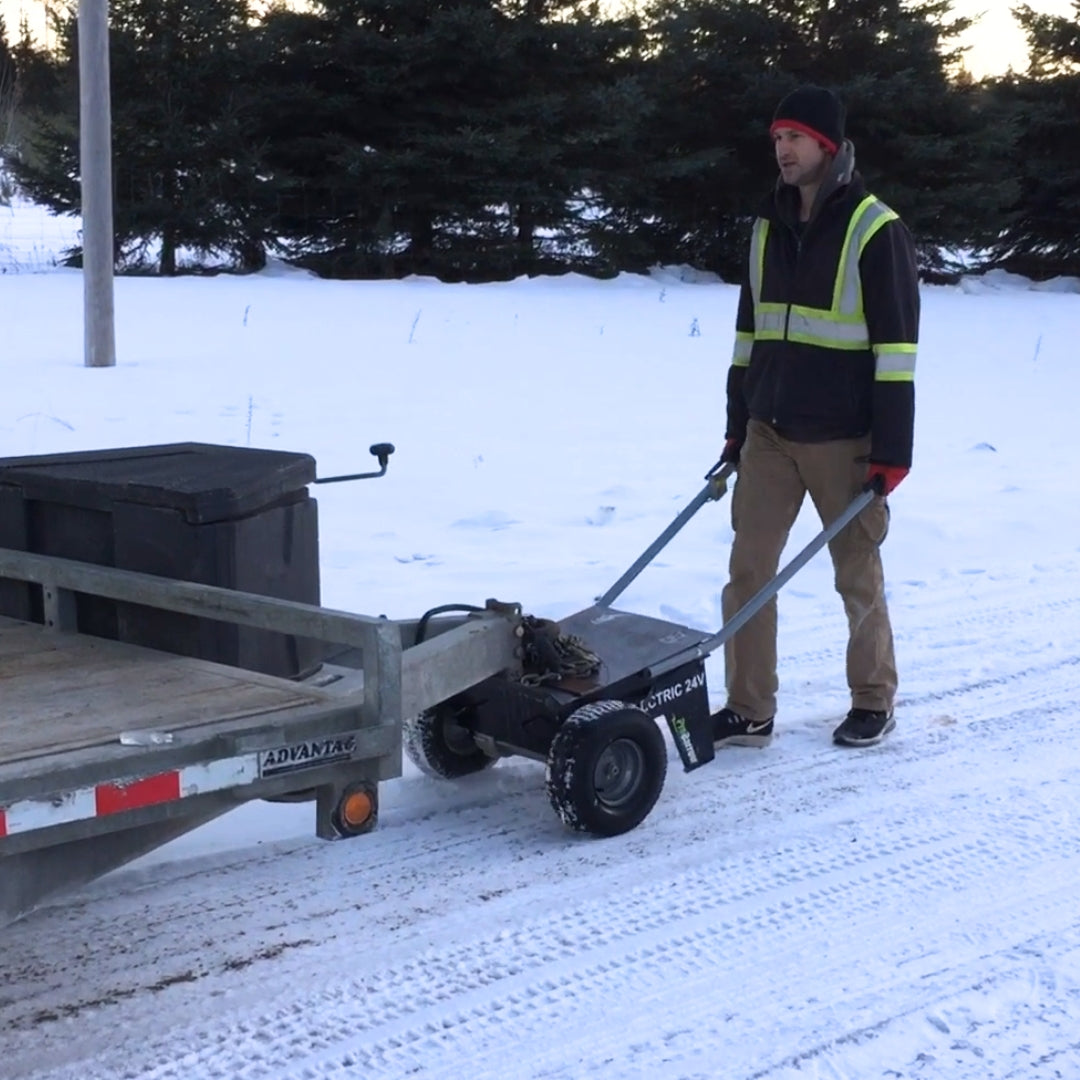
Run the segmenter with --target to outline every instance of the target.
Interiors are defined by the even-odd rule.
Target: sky
[[[1077,492],[1080,279],[1033,283],[998,273],[922,289],[914,469],[891,497],[892,526],[882,549],[901,680],[895,733],[865,752],[833,746],[830,733],[850,704],[843,671],[847,627],[824,552],[802,569],[779,597],[780,693],[776,738],[768,749],[724,749],[710,765],[685,774],[664,728],[668,775],[655,809],[635,830],[606,841],[568,833],[547,800],[544,763],[514,755],[457,782],[425,776],[408,757],[382,786],[379,828],[337,845],[316,840],[311,805],[250,803],[0,931],[0,1070],[5,1080],[730,1080],[1050,1080],[1080,1075],[1080,503]],[[193,441],[310,452],[322,477],[370,469],[369,443],[396,444],[384,478],[317,488],[322,604],[347,611],[410,619],[441,603],[520,602],[525,612],[560,621],[589,607],[696,495],[723,445],[724,381],[732,344],[736,289],[678,266],[601,282],[576,276],[446,286],[432,280],[325,282],[275,263],[256,275],[117,280],[117,366],[82,366],[82,276],[54,265],[74,226],[22,205],[0,208],[0,457]],[[618,610],[700,632],[718,628],[731,533],[730,499],[705,505],[616,602]],[[821,525],[805,506],[783,561],[814,538]],[[712,708],[724,705],[722,659],[705,662]]]
[[[977,78],[1004,73],[1008,68],[1022,72],[1027,66],[1026,42],[1019,25],[1011,15],[1012,9],[1021,5],[1007,0],[954,0],[954,15],[979,19],[960,41],[971,48],[967,58],[968,70]],[[1038,13],[1064,15],[1071,15],[1075,9],[1069,0],[1025,0],[1029,6]]]
[[[1026,48],[1022,32],[1010,13],[1012,8],[1019,5],[1006,0],[954,0],[954,12],[957,16],[978,17],[978,22],[963,39],[963,43],[969,45],[968,68],[976,78],[1003,73],[1011,66],[1015,70],[1023,70],[1026,66]],[[13,34],[24,14],[34,27],[42,26],[43,0],[0,0],[0,8],[7,20],[9,31]],[[1030,7],[1039,12],[1064,15],[1072,13],[1073,8],[1069,0],[1027,0]]]

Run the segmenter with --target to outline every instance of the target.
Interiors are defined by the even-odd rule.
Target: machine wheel
[[[615,836],[635,828],[649,814],[663,788],[667,765],[666,745],[657,724],[643,711],[620,701],[603,700],[588,704],[571,713],[555,735],[547,756],[546,785],[550,803],[566,826],[574,830],[602,836]]]
[[[446,705],[439,705],[405,721],[403,725],[403,749],[410,760],[424,773],[437,778],[454,779],[484,770],[493,764],[496,759],[490,756],[478,747],[470,731],[460,723],[461,711]]]

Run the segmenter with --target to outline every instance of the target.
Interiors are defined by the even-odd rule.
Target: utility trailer
[[[250,799],[315,800],[315,833],[328,840],[357,835],[374,827],[378,813],[378,783],[402,773],[401,716],[420,711],[499,672],[518,670],[520,614],[513,605],[491,604],[468,615],[433,619],[417,645],[416,623],[330,610],[319,605],[317,525],[308,484],[382,476],[392,445],[376,444],[381,471],[319,480],[309,455],[198,444],[168,445],[0,460],[0,922],[11,921],[57,891],[83,884]],[[326,662],[335,653],[347,658],[348,666]]]
[[[314,799],[316,834],[328,840],[357,835],[373,828],[378,814],[378,782],[401,775],[401,716],[424,709],[518,663],[517,609],[493,603],[486,611],[437,621],[430,637],[417,646],[407,646],[416,625],[48,556],[0,548],[0,578],[31,584],[42,591],[43,623],[0,617],[0,921],[11,921],[57,891],[85,883],[251,799]],[[356,669],[327,664],[305,680],[294,680],[77,632],[75,597],[89,596],[246,627],[299,636],[362,657]]]

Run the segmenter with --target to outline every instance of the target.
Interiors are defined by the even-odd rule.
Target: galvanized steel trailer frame
[[[309,797],[315,800],[315,832],[327,840],[348,835],[336,813],[344,794],[359,785],[369,790],[377,817],[378,783],[402,774],[402,718],[415,715],[500,672],[520,673],[521,612],[517,605],[490,602],[483,612],[430,620],[422,642],[415,645],[416,621],[396,621],[0,547],[0,576],[41,587],[44,624],[0,618],[0,922],[12,921],[51,895],[88,882],[249,800]],[[83,634],[74,625],[77,593],[317,640],[340,648],[358,667],[328,665],[312,679],[295,681]],[[93,656],[97,675],[73,695],[82,662]],[[169,798],[154,793],[154,783],[169,776]],[[57,703],[60,671],[67,672],[66,699]],[[149,701],[148,671],[159,681],[156,701]],[[185,712],[186,692],[199,702]],[[149,800],[126,796],[150,791]]]

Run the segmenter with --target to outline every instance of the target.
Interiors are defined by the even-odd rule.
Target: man
[[[914,409],[914,374],[919,313],[917,269],[911,235],[894,212],[868,193],[854,166],[854,149],[844,137],[844,108],[830,91],[807,85],[792,92],[778,106],[771,128],[780,175],[753,228],[748,277],[740,295],[734,356],[727,380],[727,429],[723,460],[739,465],[731,506],[734,532],[729,579],[721,597],[725,622],[777,573],[781,553],[807,492],[824,524],[831,523],[869,483],[880,495],[829,544],[837,585],[848,619],[847,675],[853,706],[832,737],[850,747],[876,744],[892,730],[897,677],[879,548],[889,525],[885,497],[906,477],[911,464]],[[715,744],[767,745],[772,737],[778,687],[775,598],[726,643],[727,706],[714,716]]]

